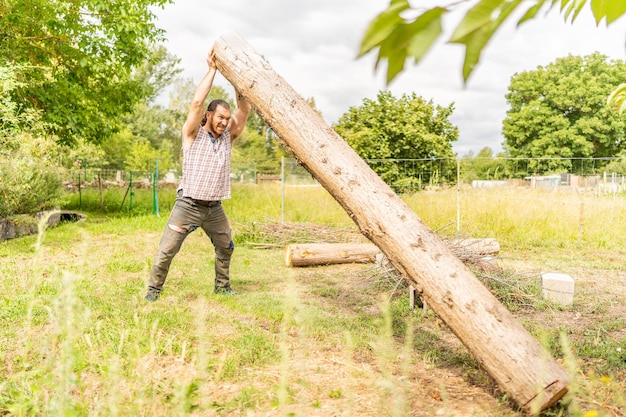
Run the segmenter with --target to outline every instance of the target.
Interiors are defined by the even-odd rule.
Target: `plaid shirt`
[[[230,159],[232,147],[229,127],[219,136],[215,139],[201,125],[195,139],[187,149],[183,148],[183,177],[179,186],[183,191],[183,196],[199,200],[212,201],[227,199],[231,197],[230,190]]]

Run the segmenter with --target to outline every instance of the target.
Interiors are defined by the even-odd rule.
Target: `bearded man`
[[[183,176],[177,191],[177,198],[164,231],[151,270],[145,300],[156,301],[161,293],[173,258],[178,253],[185,238],[198,227],[205,231],[215,248],[215,278],[214,293],[229,295],[236,294],[231,288],[229,273],[230,262],[234,249],[230,224],[222,206],[221,200],[230,198],[230,163],[232,143],[243,132],[250,109],[250,105],[236,90],[237,108],[232,117],[229,104],[223,100],[212,100],[204,112],[204,103],[210,92],[217,69],[214,52],[210,51],[207,57],[208,71],[196,89],[190,107],[187,118],[182,129],[183,169]]]

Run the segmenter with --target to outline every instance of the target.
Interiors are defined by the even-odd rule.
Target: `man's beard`
[[[219,123],[215,123],[212,118],[209,121],[212,133],[216,136],[218,136],[225,131],[225,127],[222,127]]]

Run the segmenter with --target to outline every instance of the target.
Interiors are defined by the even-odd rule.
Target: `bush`
[[[0,157],[0,217],[6,217],[11,215],[32,213],[52,208],[58,205],[62,190],[62,183],[60,169],[45,162],[26,157],[16,157],[12,158]]]

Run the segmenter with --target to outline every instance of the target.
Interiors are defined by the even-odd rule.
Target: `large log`
[[[379,247],[392,263],[422,295],[426,302],[450,328],[505,392],[529,413],[545,409],[553,405],[567,392],[569,376],[565,370],[532,336],[433,232],[309,105],[286,81],[275,72],[267,61],[238,34],[230,33],[217,39],[214,45],[217,69],[253,106],[257,112],[292,151],[299,161],[330,193],[348,213],[363,234]]]

